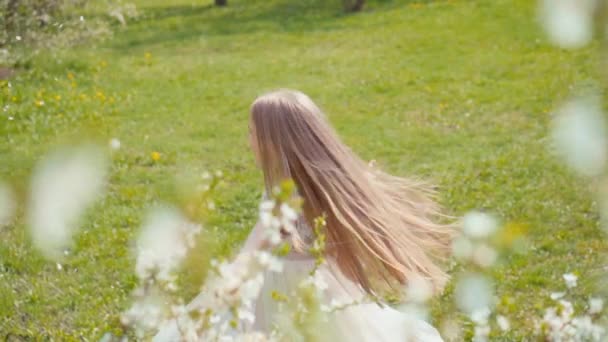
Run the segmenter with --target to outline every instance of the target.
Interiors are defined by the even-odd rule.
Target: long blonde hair
[[[315,218],[325,214],[327,224],[325,233],[328,246],[326,252],[346,276],[360,285],[367,293],[375,295],[398,288],[414,276],[421,276],[431,282],[436,290],[441,289],[448,277],[439,264],[447,255],[454,230],[450,226],[437,222],[441,217],[440,209],[433,199],[433,192],[425,183],[390,175],[370,166],[343,144],[326,119],[322,112],[309,97],[299,91],[289,90],[279,90],[261,96],[255,100],[251,107],[251,123],[267,191],[285,179],[293,179],[303,200],[303,216],[310,227]]]

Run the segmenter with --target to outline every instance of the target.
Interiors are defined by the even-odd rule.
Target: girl
[[[261,294],[255,304],[254,330],[270,332],[275,324],[282,319],[277,301],[272,298],[271,293],[290,294],[309,274],[315,266],[315,259],[307,252],[314,239],[312,228],[315,218],[324,216],[326,223],[324,231],[326,240],[325,257],[326,261],[315,273],[315,277],[322,279],[323,303],[336,303],[342,308],[329,315],[331,331],[323,334],[327,341],[370,342],[442,341],[436,330],[422,320],[408,316],[382,303],[377,299],[388,292],[393,292],[422,279],[436,292],[441,290],[448,277],[438,264],[447,254],[453,231],[451,227],[435,222],[440,216],[438,205],[429,197],[432,192],[421,183],[387,174],[369,166],[343,144],[328,123],[320,109],[303,93],[291,90],[280,90],[258,97],[251,107],[250,128],[250,144],[258,165],[262,169],[267,193],[284,180],[292,178],[303,201],[302,215],[296,223],[296,230],[286,237],[292,246],[281,273],[266,272]],[[267,236],[259,222],[249,235],[242,252],[264,249]],[[155,341],[176,341],[179,335],[177,325],[173,322],[156,336]],[[203,302],[206,294],[202,293],[190,305]]]
[[[315,262],[306,252],[313,235],[311,229],[314,219],[324,215],[326,219],[326,264],[317,271],[327,285],[324,292],[325,300],[343,303],[356,303],[332,314],[332,329],[340,341],[442,341],[436,330],[421,320],[410,319],[400,312],[380,303],[359,303],[405,286],[412,280],[424,279],[437,292],[442,288],[448,277],[437,263],[447,255],[453,231],[450,227],[436,222],[440,215],[438,206],[430,197],[431,192],[421,183],[387,174],[369,166],[340,141],[320,110],[304,93],[291,90],[280,90],[258,97],[251,107],[250,126],[250,143],[258,165],[263,170],[266,192],[287,179],[293,179],[303,200],[303,212],[295,233],[288,237],[292,243],[292,252],[287,257],[283,273],[270,273],[266,275],[264,288],[256,306],[255,327],[268,332],[276,318],[277,305],[270,295],[273,290],[288,292],[304,278]],[[256,225],[244,246],[245,251],[260,248],[263,241],[260,225]]]

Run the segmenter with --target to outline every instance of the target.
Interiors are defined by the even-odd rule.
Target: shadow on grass
[[[232,0],[227,7],[218,7],[211,5],[200,6],[176,5],[143,9],[144,19],[132,24],[115,42],[114,47],[123,50],[135,49],[149,45],[162,44],[173,44],[203,37],[209,37],[257,32],[308,32],[329,31],[341,28],[342,24],[339,19],[403,6],[413,2],[431,2],[435,0],[407,0],[403,1],[389,0],[368,1],[368,5],[363,12],[355,13],[345,13],[342,8],[342,0],[286,0],[264,1],[236,1]]]

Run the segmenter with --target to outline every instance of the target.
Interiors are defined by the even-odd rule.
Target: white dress
[[[443,341],[436,329],[423,320],[409,316],[387,305],[382,305],[362,300],[365,296],[364,291],[357,285],[345,277],[341,271],[336,267],[325,264],[317,269],[316,273],[327,285],[323,291],[321,300],[327,304],[334,302],[345,304],[355,303],[344,308],[328,314],[328,321],[326,327],[331,327],[331,331],[327,333],[328,338],[322,341],[375,342],[439,342]],[[265,275],[263,288],[254,308],[255,320],[252,329],[263,332],[270,332],[275,324],[285,317],[280,309],[279,304],[271,295],[274,290],[287,296],[307,278],[314,265],[314,258],[305,256],[292,254],[287,256],[284,261],[283,272],[277,273],[268,271]],[[168,325],[153,340],[158,342],[178,340],[177,327]],[[242,250],[247,251],[254,247],[262,234],[256,225]],[[310,229],[298,224],[298,231]],[[305,342],[302,338],[295,340]]]
[[[381,306],[377,303],[361,301],[364,297],[364,291],[358,286],[344,276],[337,267],[323,265],[316,272],[327,285],[322,297],[323,302],[328,303],[334,302],[347,304],[345,308],[329,314],[329,321],[327,326],[331,327],[331,337],[326,341],[373,342],[430,342],[443,341],[436,329],[424,321],[407,315],[387,305]],[[305,258],[295,259],[287,259],[284,263],[284,270],[280,273],[268,272],[265,277],[265,282],[261,295],[256,304],[254,328],[263,331],[269,331],[277,318],[278,304],[271,296],[272,290],[288,294],[308,276],[310,271],[314,266],[314,260]]]

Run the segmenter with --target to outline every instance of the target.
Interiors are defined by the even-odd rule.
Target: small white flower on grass
[[[492,307],[493,287],[489,280],[484,276],[480,274],[467,274],[458,279],[455,289],[456,304],[466,313],[471,314],[479,310]]]
[[[63,270],[63,266],[59,263],[56,263],[56,267],[58,271],[62,271]]]
[[[592,314],[598,314],[602,312],[604,303],[602,299],[600,298],[590,298],[589,303],[589,313]]]
[[[120,149],[121,145],[121,144],[120,140],[116,138],[112,138],[109,143],[111,149],[116,150]]]
[[[593,26],[592,17],[595,0],[541,0],[540,14],[540,18],[543,25],[553,43],[563,48],[578,48],[588,43],[592,37]]]
[[[601,106],[599,100],[591,98],[583,98],[570,101],[557,110],[553,124],[552,135],[554,144],[557,152],[573,169],[582,174],[588,176],[595,176],[602,172],[605,166],[608,155],[608,141],[606,133],[605,121],[602,114]]]
[[[491,215],[484,213],[476,211],[471,211],[464,216],[462,224],[464,233],[468,236],[475,239],[481,239],[486,238],[493,234],[498,228],[498,223],[496,219]]]
[[[16,208],[15,200],[13,192],[10,187],[6,184],[0,182],[0,228],[5,225],[9,223],[13,215]]]
[[[563,278],[566,283],[566,286],[569,288],[573,288],[577,286],[577,282],[578,278],[577,276],[571,273],[568,273],[563,275]]]
[[[565,296],[565,292],[553,292],[550,294],[550,298],[553,300],[557,300],[563,298]]]
[[[91,146],[74,148],[56,151],[48,155],[39,163],[34,172],[31,187],[28,212],[28,222],[34,245],[48,258],[56,259],[61,257],[63,250],[70,245],[72,236],[82,214],[99,196],[104,188],[107,171],[107,161],[105,156],[99,148]]]

